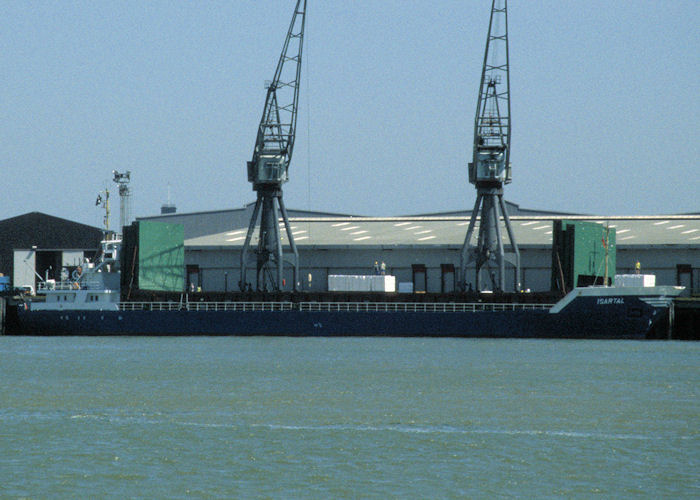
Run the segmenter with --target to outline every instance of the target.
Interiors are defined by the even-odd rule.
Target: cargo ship
[[[210,300],[206,294],[179,294],[161,295],[159,300],[123,300],[118,265],[119,240],[105,240],[100,262],[85,262],[69,280],[59,281],[48,280],[39,284],[36,297],[26,297],[17,307],[17,327],[9,333],[28,335],[130,335],[341,336],[557,338],[636,339],[665,338],[671,301],[683,291],[683,287],[663,286],[602,286],[578,287],[554,302],[543,302],[544,295],[525,293],[488,293],[418,294],[387,292],[283,292],[279,293],[243,292],[228,295],[222,300]]]

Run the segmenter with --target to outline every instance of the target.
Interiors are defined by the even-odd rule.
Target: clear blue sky
[[[34,210],[98,226],[103,215],[94,204],[97,193],[110,183],[112,169],[132,171],[133,215],[155,215],[169,192],[180,213],[241,207],[255,198],[246,174],[264,101],[264,82],[272,77],[292,13],[294,0],[182,1],[7,1],[3,2],[0,17],[0,220]],[[700,4],[697,0],[569,1],[527,1],[509,2],[511,65],[513,183],[506,187],[506,198],[522,207],[599,214],[632,215],[700,212],[699,126]],[[396,215],[472,209],[475,188],[467,182],[466,166],[472,153],[473,119],[490,7],[489,0],[361,0],[353,1],[309,0],[297,142],[284,197],[287,207],[367,215]],[[118,221],[116,194],[112,224]]]

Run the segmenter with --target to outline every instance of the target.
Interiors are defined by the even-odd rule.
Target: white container
[[[655,275],[649,274],[625,274],[623,275],[615,275],[615,287],[655,287]]]
[[[396,288],[395,276],[385,275],[328,275],[328,291],[352,291],[395,292]]]
[[[395,277],[390,275],[380,275],[378,276],[369,276],[370,286],[370,291],[387,292],[396,292],[396,284]]]

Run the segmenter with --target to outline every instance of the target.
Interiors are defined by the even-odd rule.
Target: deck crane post
[[[512,181],[510,160],[511,126],[507,15],[507,0],[492,0],[492,4],[474,125],[473,158],[468,167],[469,182],[476,186],[477,196],[462,249],[460,263],[460,281],[463,289],[467,288],[467,266],[474,261],[476,267],[475,286],[476,292],[481,290],[480,274],[487,269],[493,290],[505,291],[505,260],[514,264],[514,287],[517,292],[521,289],[520,268],[520,256],[503,197],[503,186]],[[505,254],[500,225],[499,209],[502,214],[512,250],[510,254]],[[477,243],[472,247],[471,242],[476,223],[476,217],[480,214]]]
[[[270,288],[274,292],[283,288],[283,252],[280,225],[284,226],[293,256],[293,289],[299,290],[299,258],[282,196],[282,184],[288,181],[288,171],[295,139],[300,81],[304,27],[306,10],[306,0],[297,0],[295,8],[273,79],[268,83],[265,104],[258,130],[252,159],[247,164],[248,180],[257,194],[257,198],[241,254],[240,263],[240,287],[242,291],[249,288],[246,278],[246,271],[249,261],[255,260],[257,272],[256,289],[266,291]],[[260,215],[258,244],[253,253],[249,246],[258,221]],[[254,260],[250,258],[251,253],[255,254]],[[283,222],[279,222],[280,214]]]

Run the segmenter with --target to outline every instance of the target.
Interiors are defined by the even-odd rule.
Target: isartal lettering
[[[621,297],[610,297],[608,298],[598,298],[597,301],[597,305],[624,304],[624,299]]]

